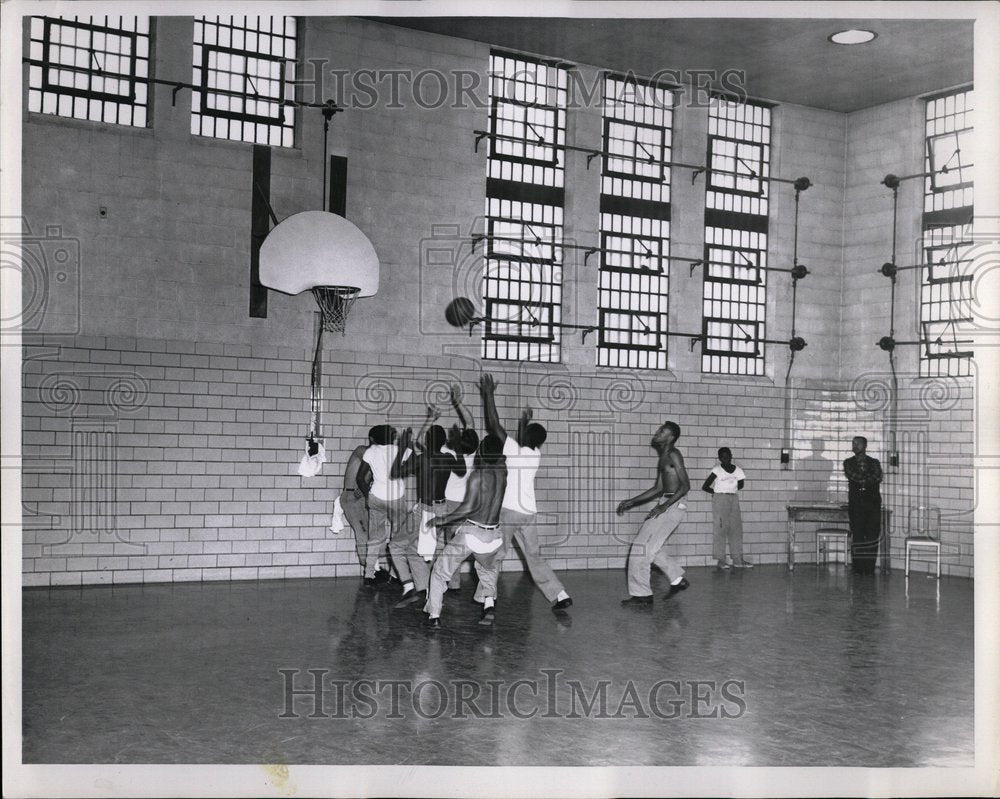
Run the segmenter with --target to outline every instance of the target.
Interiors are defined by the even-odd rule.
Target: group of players
[[[378,565],[387,547],[404,592],[395,607],[400,609],[422,601],[431,629],[439,629],[444,593],[459,590],[460,566],[471,555],[479,581],[473,598],[483,606],[480,624],[492,625],[495,620],[498,578],[502,560],[512,544],[518,544],[532,577],[557,614],[564,614],[574,602],[539,550],[534,482],[547,432],[526,407],[519,420],[515,436],[506,432],[496,408],[496,381],[485,373],[479,383],[485,416],[486,435],[480,440],[458,385],[451,387],[451,401],[460,421],[448,431],[436,423],[441,413],[431,405],[424,424],[415,437],[409,428],[400,434],[388,424],[371,428],[368,445],[356,448],[348,460],[340,506],[356,535],[366,590],[375,590],[385,578]],[[689,482],[681,453],[674,445],[681,433],[677,423],[664,422],[651,441],[658,454],[657,477],[651,488],[618,504],[617,514],[655,499],[657,503],[644,522],[629,552],[627,605],[651,605],[650,566],[656,563],[671,581],[667,598],[689,587],[680,560],[669,555],[664,544],[684,518]],[[407,501],[405,479],[415,476],[416,501]],[[438,531],[444,531],[445,546],[434,559]]]
[[[503,558],[513,542],[518,545],[534,580],[556,613],[564,613],[574,603],[547,561],[540,554],[535,517],[535,480],[546,435],[545,427],[532,421],[530,408],[522,413],[515,436],[509,435],[501,423],[496,404],[496,382],[486,373],[479,382],[486,419],[486,435],[480,440],[459,386],[451,386],[451,400],[460,421],[447,432],[435,422],[441,417],[436,407],[428,408],[426,421],[415,437],[409,428],[398,435],[389,424],[371,428],[368,445],[356,448],[348,461],[340,503],[358,541],[358,553],[364,565],[364,586],[373,591],[381,581],[377,566],[387,547],[404,592],[396,608],[423,602],[431,628],[439,628],[444,593],[459,590],[460,566],[471,554],[479,581],[474,599],[483,605],[481,624],[492,624],[496,613],[497,583]],[[416,477],[416,501],[407,501],[405,478]],[[445,548],[433,559],[438,530],[444,530]]]

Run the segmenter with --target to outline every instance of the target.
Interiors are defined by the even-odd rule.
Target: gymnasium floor
[[[501,765],[971,766],[973,762],[973,581],[953,577],[936,582],[922,574],[911,577],[907,596],[903,574],[856,578],[841,566],[800,565],[792,575],[778,565],[728,573],[697,567],[687,572],[693,586],[668,603],[660,601],[666,580],[654,574],[657,602],[651,610],[624,610],[622,571],[578,571],[560,573],[576,602],[567,618],[556,618],[526,574],[503,574],[495,628],[480,627],[468,574],[460,594],[446,597],[442,631],[428,632],[416,609],[391,609],[397,591],[387,587],[373,597],[359,590],[360,580],[332,579],[25,590],[23,597],[24,762],[31,763],[217,763]],[[416,702],[406,687],[358,689],[361,679],[424,682]],[[311,688],[314,675],[325,681],[319,719],[314,695],[288,697],[285,688]],[[580,701],[598,699],[603,685],[607,707]]]

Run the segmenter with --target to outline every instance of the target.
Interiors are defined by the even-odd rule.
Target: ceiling
[[[715,70],[717,74],[733,69],[744,71],[743,85],[749,96],[786,103],[794,103],[845,112],[972,82],[973,72],[973,21],[956,19],[730,19],[726,18],[612,19],[492,17],[378,17],[378,21],[413,29],[485,42],[503,48],[645,76],[662,71]],[[846,47],[828,42],[827,36],[847,28],[863,28],[877,32],[878,38],[867,44]]]

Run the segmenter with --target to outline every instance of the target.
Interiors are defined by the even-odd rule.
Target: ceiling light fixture
[[[849,29],[835,33],[828,37],[831,42],[842,45],[853,45],[866,43],[873,40],[878,36],[875,32],[867,30],[855,29]]]

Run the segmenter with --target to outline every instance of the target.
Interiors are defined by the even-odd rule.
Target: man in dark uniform
[[[852,440],[853,457],[843,460],[844,473],[849,485],[848,505],[849,523],[852,539],[852,567],[854,572],[862,574],[874,574],[879,545],[881,521],[881,499],[879,485],[883,476],[880,462],[866,454],[867,442],[866,437],[858,436]]]

